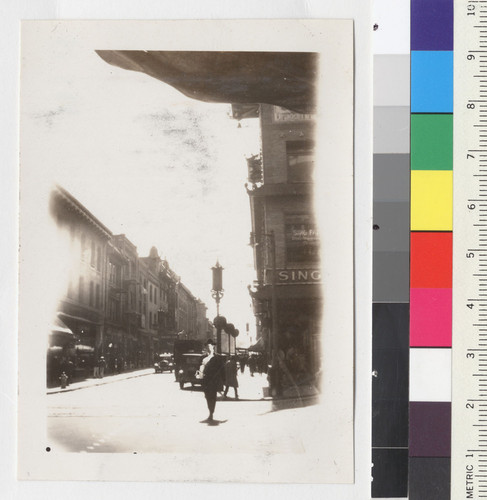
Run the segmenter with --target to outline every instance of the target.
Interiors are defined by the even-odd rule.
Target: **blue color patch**
[[[411,113],[453,113],[453,51],[411,51]]]

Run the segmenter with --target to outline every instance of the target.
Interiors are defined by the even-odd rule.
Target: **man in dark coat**
[[[235,394],[235,399],[238,399],[238,381],[237,374],[238,368],[236,360],[236,356],[232,356],[225,364],[225,385],[224,396],[226,399],[229,388],[233,386]]]
[[[209,412],[208,422],[212,422],[215,408],[216,405],[217,393],[218,392],[223,390],[223,375],[224,365],[223,358],[219,355],[215,353],[215,343],[211,338],[207,342],[208,355],[202,360],[202,365],[203,377],[202,384]]]

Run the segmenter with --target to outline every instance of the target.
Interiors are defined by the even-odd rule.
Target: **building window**
[[[84,301],[84,278],[82,277],[79,278],[79,283],[78,298],[81,303]]]
[[[99,245],[97,248],[97,258],[96,269],[99,271],[101,271],[102,265],[102,255],[101,248]]]
[[[80,238],[81,244],[81,259],[84,260],[86,259],[86,253],[87,249],[86,242],[86,235],[83,233],[82,233]]]
[[[96,258],[95,251],[95,243],[93,240],[91,243],[90,266],[95,267],[95,256]]]
[[[92,308],[94,305],[94,285],[93,281],[90,282],[89,291],[89,304]]]
[[[116,265],[110,262],[108,264],[109,270],[108,268],[109,279],[109,283],[114,286],[119,286],[120,282],[120,268],[116,266]]]
[[[101,295],[100,291],[101,289],[100,284],[97,284],[96,287],[96,294],[95,299],[96,307],[99,308],[101,307]]]
[[[154,303],[157,304],[157,289],[155,286],[154,291]]]
[[[149,328],[153,327],[152,326],[152,312],[149,312]]]
[[[319,261],[319,257],[320,245],[319,236],[316,224],[312,220],[311,216],[307,215],[294,215],[286,217],[285,231],[286,245],[286,258],[288,262],[297,263],[313,263]]]
[[[286,144],[286,149],[288,168],[288,182],[311,182],[314,165],[314,145],[313,141],[288,141]]]
[[[153,296],[152,288],[152,284],[149,284],[149,298],[150,302],[152,302]]]

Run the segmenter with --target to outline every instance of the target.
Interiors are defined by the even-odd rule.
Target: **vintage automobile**
[[[179,383],[180,389],[184,389],[184,384],[189,382],[193,386],[202,384],[202,380],[196,377],[196,372],[200,369],[201,362],[204,357],[201,353],[183,353],[179,359],[179,363],[176,375],[176,379]]]
[[[155,373],[162,373],[165,371],[173,372],[172,371],[174,367],[173,358],[171,354],[167,354],[165,353],[159,355],[159,358],[154,364]]]

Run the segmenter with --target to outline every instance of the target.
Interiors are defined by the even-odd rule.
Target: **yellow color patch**
[[[453,171],[425,170],[413,170],[411,173],[411,231],[418,231],[433,230],[442,231],[451,231],[453,222]]]

